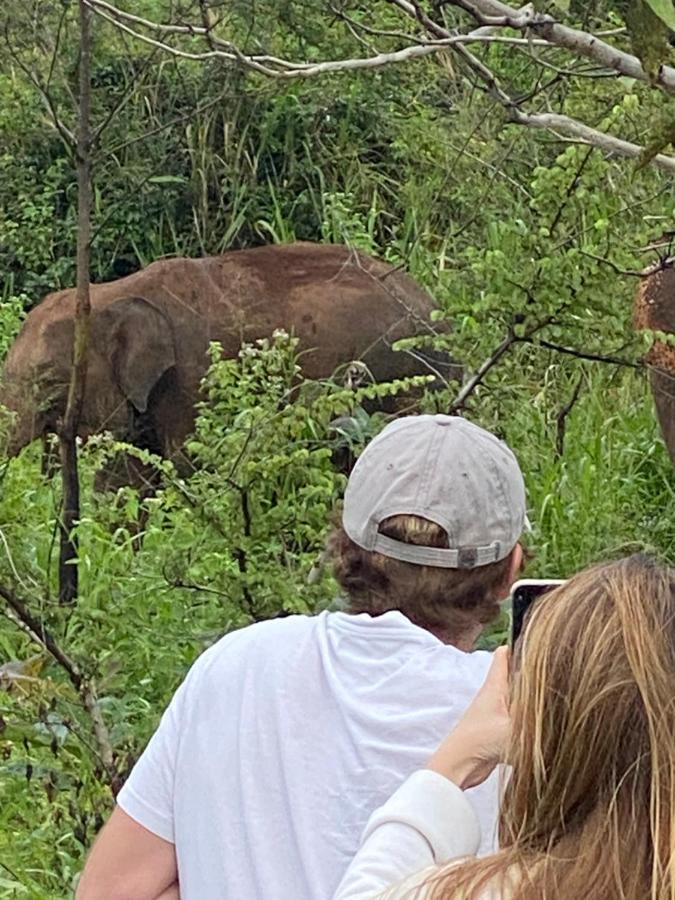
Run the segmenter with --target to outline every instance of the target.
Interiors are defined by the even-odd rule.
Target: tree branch
[[[467,400],[476,389],[483,381],[488,372],[493,368],[510,348],[514,344],[519,340],[514,331],[510,330],[506,337],[497,347],[490,356],[484,362],[469,381],[464,385],[450,406],[448,413],[453,414],[463,409]]]
[[[81,688],[84,678],[77,664],[69,658],[67,654],[61,650],[54,638],[42,622],[32,615],[25,603],[10,589],[0,585],[0,596],[16,616],[20,622],[30,633],[31,637],[45,649],[66,672],[74,688],[79,692]]]
[[[552,16],[534,13],[524,25],[522,11],[496,0],[448,0],[451,4],[467,11],[481,24],[495,24],[520,30],[527,29],[550,44],[569,51],[578,57],[584,57],[605,68],[612,69],[618,74],[651,84],[651,79],[636,56],[625,52],[603,41],[596,35],[559,24]],[[675,69],[669,66],[662,66],[657,79],[658,85],[668,93],[675,93]]]
[[[583,372],[580,376],[569,401],[562,406],[556,417],[556,452],[558,457],[563,458],[566,433],[567,418],[578,400],[584,380]]]
[[[585,143],[615,155],[637,159],[643,152],[643,147],[602,132],[565,115],[550,113],[528,113],[519,109],[516,101],[501,87],[495,74],[466,47],[460,45],[453,47],[485,83],[489,94],[506,109],[512,122],[529,127],[567,134]],[[515,28],[524,28],[522,13],[494,0],[482,0],[466,2],[462,0],[449,0],[455,5],[468,10],[483,24],[500,24]],[[439,39],[447,39],[450,33],[421,12],[417,5],[406,0],[389,0],[411,17],[421,22],[428,31]],[[652,161],[655,166],[671,173],[675,173],[675,158],[659,154]],[[587,56],[603,66],[618,71],[604,55],[600,58]],[[589,39],[594,46],[598,44],[613,50],[609,45],[605,45],[594,36],[579,32]],[[529,19],[528,27],[544,18],[547,22],[551,17],[535,16]],[[491,9],[492,15],[479,13],[480,4]],[[675,69],[673,73],[673,90],[675,93]],[[629,57],[641,68],[636,57]],[[500,22],[495,22],[495,15],[500,16]],[[644,72],[644,80],[649,80]],[[564,29],[567,33],[573,30]]]
[[[174,56],[197,61],[219,59],[238,64],[265,76],[285,80],[311,77],[329,73],[377,69],[450,50],[458,54],[484,83],[490,95],[507,111],[513,123],[564,134],[611,154],[638,159],[644,147],[601,132],[568,116],[552,113],[529,113],[520,109],[521,99],[514,98],[505,91],[490,68],[464,45],[472,43],[506,42],[532,45],[536,41],[563,47],[611,72],[650,81],[637,58],[611,47],[594,35],[560,26],[549,16],[536,13],[531,5],[517,10],[495,0],[449,0],[452,4],[469,12],[482,26],[465,34],[452,33],[429,17],[415,0],[388,0],[391,4],[424,27],[433,40],[425,42],[419,40],[399,50],[379,53],[369,57],[311,62],[294,62],[267,55],[248,55],[233,44],[216,37],[209,25],[158,23],[121,10],[106,0],[81,0],[94,12],[133,37]],[[170,36],[202,37],[210,48],[202,53],[184,50],[166,42],[165,38]],[[659,154],[652,160],[656,167],[675,174],[675,158]],[[522,39],[492,34],[496,27],[508,27],[528,32]],[[675,70],[662,69],[663,88],[675,91]],[[154,33],[154,38],[137,29],[146,29]]]
[[[582,255],[608,266],[617,274],[621,276],[642,278],[644,274],[642,271],[636,270],[631,270],[623,269],[615,264],[612,260],[596,255],[584,250],[580,250]]]
[[[529,344],[535,347],[540,347],[580,359],[601,362],[614,365],[638,369],[645,368],[642,363],[629,360],[611,355],[596,354],[572,348],[565,347],[542,339],[536,340],[529,337],[520,338],[520,342]]]
[[[644,147],[607,134],[584,124],[567,116],[553,113],[544,113],[534,114],[526,113],[514,108],[511,114],[511,118],[514,123],[534,128],[563,133],[576,138],[582,143],[596,147],[614,155],[636,159],[643,153]],[[675,173],[675,158],[658,153],[652,161],[655,166],[671,174]]]
[[[75,147],[77,142],[74,134],[60,118],[53,99],[49,91],[42,83],[40,79],[23,61],[11,42],[8,27],[5,27],[4,37],[8,51],[14,61],[37,91],[49,114],[49,120],[63,140],[67,150],[71,153]],[[51,79],[51,63],[47,78]]]
[[[79,0],[80,27],[79,96],[78,134],[76,156],[78,191],[77,260],[77,277],[72,368],[66,408],[59,430],[60,450],[63,489],[59,573],[59,599],[62,604],[75,603],[78,593],[78,545],[75,526],[80,516],[80,496],[77,451],[77,433],[83,405],[87,372],[87,358],[90,324],[90,283],[91,213],[92,192],[91,181],[91,57],[92,43],[91,26],[92,12],[85,0]]]
[[[228,49],[213,48],[202,52],[193,52],[180,49],[159,39],[150,37],[132,28],[126,21],[139,18],[125,13],[100,0],[83,0],[94,12],[131,36],[153,47],[158,48],[176,57],[196,61],[219,59],[238,64],[266,76],[284,80],[293,80],[331,73],[375,69],[433,55],[451,47],[465,43],[511,43],[514,39],[476,33],[452,35],[441,39],[424,43],[416,43],[396,51],[378,53],[370,57],[359,57],[311,63],[299,63],[264,55],[247,55],[231,44],[226,45]],[[168,26],[142,20],[144,26],[152,29],[157,33],[199,34],[206,37],[205,29],[195,26]]]

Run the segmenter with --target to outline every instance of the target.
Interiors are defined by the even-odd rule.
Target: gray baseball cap
[[[343,526],[348,536],[361,548],[409,563],[447,568],[470,568],[498,561],[509,554],[527,526],[525,488],[518,462],[506,444],[487,431],[461,417],[442,415],[420,415],[400,418],[389,424],[365,449],[356,464],[349,479],[344,499]],[[395,515],[414,515],[433,521],[447,532],[449,549],[428,547],[401,542],[380,533],[379,528],[384,520]]]

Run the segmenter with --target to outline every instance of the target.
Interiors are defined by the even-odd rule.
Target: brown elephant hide
[[[400,338],[430,331],[434,300],[404,272],[343,246],[297,243],[230,252],[218,257],[162,259],[121,280],[91,286],[92,313],[88,379],[81,431],[84,435],[107,428],[123,434],[131,414],[146,413],[159,436],[158,450],[167,454],[179,446],[192,428],[199,383],[206,370],[208,342],[220,341],[226,356],[235,357],[242,342],[270,336],[275,329],[283,328],[298,337],[304,376],[324,379],[352,360],[363,360],[376,382],[431,371],[412,354],[391,352],[391,343]],[[29,315],[8,357],[4,378],[5,403],[15,394],[18,382],[35,384],[43,402],[50,390],[64,396],[63,386],[69,379],[75,299],[74,288],[48,295]],[[23,420],[16,446],[22,446],[43,430],[52,430],[62,409],[56,401],[41,420],[24,397],[18,413]]]
[[[658,331],[675,335],[675,260],[667,259],[648,269],[640,283],[635,304],[634,325],[639,330]],[[650,380],[656,408],[664,440],[675,466],[675,346],[656,340],[644,359],[650,369]]]

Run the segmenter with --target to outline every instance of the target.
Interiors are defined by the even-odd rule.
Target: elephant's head
[[[637,294],[634,321],[636,329],[662,332],[675,336],[675,260],[668,259],[646,270]],[[647,355],[645,360],[650,368],[650,379],[658,416],[666,445],[675,465],[675,344],[656,340]]]
[[[109,430],[121,438],[130,439],[134,418],[147,412],[152,392],[161,378],[176,363],[172,330],[166,317],[149,302],[139,297],[125,297],[97,303],[93,286],[86,389],[79,431],[83,437],[98,431]],[[46,433],[56,431],[66,408],[73,350],[75,295],[73,290],[50,296],[29,313],[21,331],[9,352],[4,371],[0,399],[15,415],[9,448],[10,455],[14,455],[34,439]]]

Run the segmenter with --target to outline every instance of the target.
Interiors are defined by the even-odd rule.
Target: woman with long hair
[[[423,770],[414,774],[371,819],[358,852],[334,900],[456,900],[553,900],[675,900],[675,572],[640,554],[585,570],[536,602],[511,660],[505,647],[497,652],[486,683],[465,716]],[[502,760],[511,766],[500,805],[499,852],[475,859],[479,836],[477,821],[461,790],[481,783]]]

